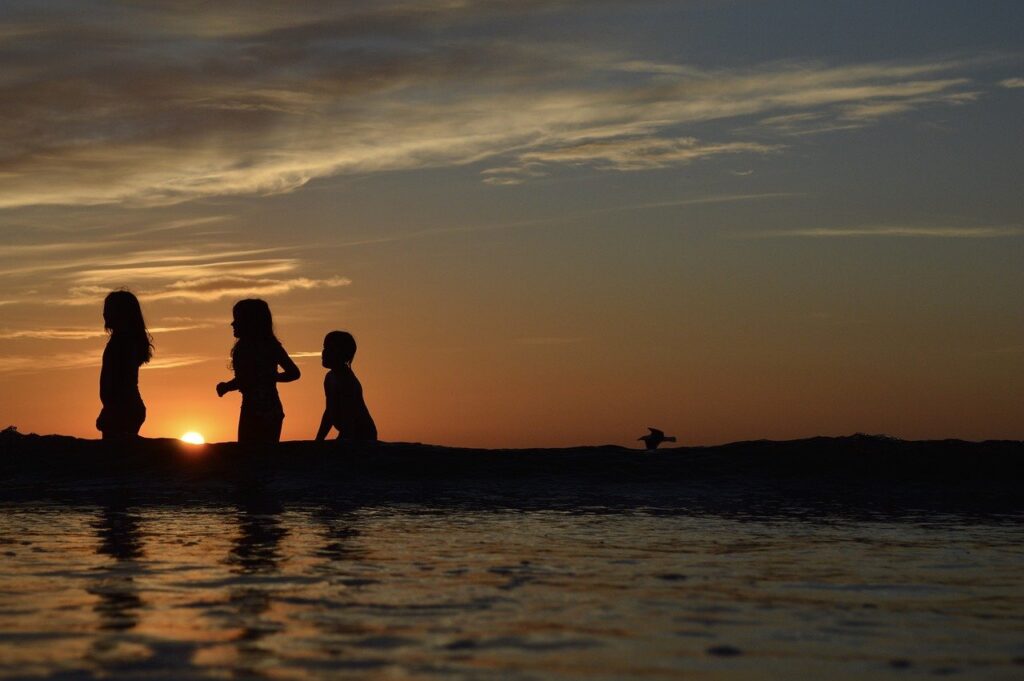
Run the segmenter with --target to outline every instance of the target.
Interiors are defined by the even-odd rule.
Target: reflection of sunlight
[[[180,437],[180,440],[187,443],[195,445],[200,445],[205,443],[205,439],[202,434],[194,431],[188,431]]]

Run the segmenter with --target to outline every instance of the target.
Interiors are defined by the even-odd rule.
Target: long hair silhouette
[[[150,361],[153,353],[153,342],[145,323],[139,302],[135,295],[125,289],[109,292],[104,301],[103,312],[104,326],[110,335],[103,353],[100,377],[100,399],[103,407],[96,421],[96,428],[101,431],[105,440],[137,436],[146,416],[146,409],[139,390],[139,368]]]
[[[139,365],[147,363],[151,360],[153,352],[153,340],[147,329],[139,302],[136,296],[128,290],[121,289],[110,292],[104,299],[103,316],[105,329],[113,336],[118,336],[127,342],[128,347],[132,348],[136,354]]]
[[[232,308],[233,318],[232,326],[237,339],[231,351],[232,368],[236,368],[236,362],[240,348],[244,348],[248,344],[259,346],[265,345],[272,347],[280,344],[274,333],[272,314],[268,304],[263,299],[244,299],[237,302]]]

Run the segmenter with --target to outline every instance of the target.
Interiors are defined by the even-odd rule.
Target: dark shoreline
[[[1017,515],[1024,512],[1024,441],[906,441],[880,436],[819,437],[792,441],[753,441],[706,447],[677,447],[648,452],[611,446],[546,449],[486,450],[403,443],[344,446],[337,442],[289,441],[263,451],[228,443],[194,446],[167,439],[142,439],[126,444],[64,437],[6,433],[0,437],[0,479],[6,500],[87,501],[113,492],[145,504],[219,503],[252,493],[294,503],[360,505],[397,503],[488,508],[617,509],[641,508],[691,512],[844,514],[849,513],[968,513]]]

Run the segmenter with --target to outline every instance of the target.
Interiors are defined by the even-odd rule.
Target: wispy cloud
[[[961,239],[988,239],[1024,236],[1024,228],[1015,226],[965,227],[935,226],[864,226],[848,228],[820,228],[750,232],[740,235],[746,238],[923,238]]]
[[[145,302],[168,300],[200,302],[212,302],[228,298],[267,297],[285,294],[298,290],[308,290],[320,288],[336,288],[351,285],[351,280],[344,277],[334,277],[319,279],[304,277],[280,279],[219,276],[175,281],[160,287],[139,289],[136,294]],[[68,297],[61,299],[60,303],[68,305],[94,305],[110,291],[110,286],[85,285],[71,287]]]
[[[57,242],[26,244],[5,244],[2,256],[4,260],[16,260],[28,257],[34,257],[52,255],[56,254],[61,255],[69,253],[85,251],[95,251],[108,249],[118,242],[107,240],[98,241],[72,242]]]
[[[182,256],[161,258],[152,264],[141,264],[148,262],[145,256],[129,256],[127,266],[80,270],[70,275],[76,282],[83,284],[101,283],[110,284],[117,281],[182,280],[206,280],[217,276],[238,278],[255,277],[292,272],[298,268],[300,262],[295,259],[219,259],[230,258],[230,254],[220,254],[211,262],[194,263],[205,256],[195,253]]]
[[[194,246],[140,247],[133,238],[80,242],[87,245],[78,248],[75,242],[63,240],[48,243],[24,245],[24,252],[0,255],[0,262],[18,263],[0,269],[0,276],[12,277],[66,271],[68,277],[95,276],[105,279],[117,274],[124,281],[147,272],[171,273],[176,267],[183,271],[221,266],[257,255],[265,255],[283,252],[285,248],[239,248],[231,245],[206,242],[203,250]],[[270,266],[271,261],[264,260],[247,263],[255,267]],[[92,253],[76,255],[78,251],[87,251]],[[280,264],[288,261],[273,261]]]
[[[883,119],[934,106],[959,106],[975,102],[984,94],[979,90],[970,90],[971,80],[964,78],[946,79],[937,78],[923,81],[915,80],[890,84],[866,84],[862,86],[838,87],[831,92],[832,98],[826,94],[818,104],[810,109],[772,115],[760,119],[761,128],[787,135],[799,136],[860,129]],[[880,75],[879,81],[884,81],[885,77]]]
[[[44,357],[36,355],[0,355],[0,373],[32,373],[43,372],[58,369],[70,369],[100,366],[101,356],[96,352],[80,352],[52,354]]]
[[[161,290],[141,293],[145,300],[187,300],[207,302],[229,298],[254,297],[266,297],[280,295],[297,290],[308,290],[320,288],[336,288],[351,285],[351,280],[345,277],[332,277],[320,279],[301,277],[286,279],[251,279],[236,277],[216,277],[175,282]]]
[[[980,92],[969,91],[949,93],[943,92],[936,93],[932,92],[923,97],[908,96],[893,98],[881,98],[870,101],[843,106],[839,108],[840,119],[852,121],[872,121],[880,118],[904,113],[925,106],[935,104],[960,105],[974,102],[981,96]],[[964,84],[968,81],[951,81],[959,85]]]
[[[631,210],[704,205],[724,204],[742,202],[799,198],[806,197],[808,194],[797,192],[769,192],[767,193],[737,194],[728,194],[692,197],[675,200],[618,206],[601,210],[601,212],[626,210]]]
[[[18,340],[22,339],[43,340],[88,340],[102,337],[107,334],[103,330],[89,329],[31,329],[27,330],[8,330],[0,331],[0,340]]]
[[[1018,78],[1011,78],[1003,80],[999,83],[1003,88],[1010,89],[1015,89],[1024,88],[1024,78]]]
[[[119,229],[115,229],[105,226],[96,229],[105,231],[123,240],[129,238],[133,239],[150,238],[159,233],[185,233],[191,238],[202,236],[208,237],[228,235],[229,231],[225,229],[215,229],[214,225],[223,225],[232,221],[233,217],[226,215],[210,215],[189,218],[175,219],[143,225],[133,224]]]
[[[347,286],[352,282],[343,276],[311,276],[303,271],[307,263],[296,257],[280,257],[286,252],[299,250],[292,247],[243,248],[233,244],[201,242],[189,246],[137,247],[134,240],[116,240],[81,247],[63,240],[51,243],[27,244],[10,257],[3,257],[2,261],[12,264],[0,268],[0,278],[26,283],[35,289],[44,275],[48,290],[63,289],[56,293],[22,293],[21,302],[37,304],[90,305],[98,303],[110,290],[125,287],[133,291],[144,301],[174,300],[178,301],[209,302],[235,297],[281,295],[296,291]],[[71,338],[83,331],[57,329],[47,333],[49,338]],[[31,330],[17,329],[8,332],[25,337]]]
[[[179,355],[173,355],[157,356],[148,364],[141,367],[145,370],[161,370],[177,368],[187,366],[213,361],[223,360],[223,357],[211,357],[199,355],[193,355],[181,354]]]
[[[0,208],[38,204],[95,204],[124,201],[158,204],[226,194],[286,192],[328,175],[487,162],[491,167],[482,179],[492,184],[516,184],[563,167],[582,166],[616,172],[657,168],[728,156],[765,154],[781,145],[743,137],[744,131],[784,130],[788,134],[861,126],[911,110],[972,102],[979,90],[968,76],[976,61],[848,64],[778,63],[742,69],[706,69],[599,50],[581,44],[542,42],[526,32],[495,41],[493,28],[508,27],[507,16],[587,9],[592,3],[563,0],[526,0],[514,3],[485,0],[353,3],[300,2],[286,12],[269,2],[191,4],[187,13],[170,3],[115,4],[95,0],[91,11],[65,12],[25,9],[8,11],[4,49],[5,73],[0,76],[0,149]],[[721,135],[697,141],[687,127],[720,120]],[[751,129],[750,118],[769,121]]]
[[[715,143],[703,143],[693,137],[670,139],[643,137],[593,141],[522,153],[518,157],[518,166],[485,170],[484,175],[489,176],[483,181],[493,184],[511,184],[547,174],[541,169],[555,165],[587,165],[602,170],[635,171],[684,165],[697,160],[727,154],[751,153],[762,154],[780,150],[781,146],[747,142]]]
[[[0,331],[0,340],[18,340],[22,339],[43,340],[87,340],[106,337],[106,330],[93,328],[75,327],[77,328],[50,328],[15,330],[8,329]],[[149,332],[155,335],[200,329],[213,326],[209,323],[196,323],[184,325],[149,327]]]
[[[51,354],[46,356],[32,355],[0,355],[0,373],[39,373],[57,370],[92,368],[101,366],[102,355],[100,351],[83,351],[83,352]],[[143,370],[159,370],[177,368],[220,359],[197,355],[173,355],[157,356],[148,364],[142,366]]]

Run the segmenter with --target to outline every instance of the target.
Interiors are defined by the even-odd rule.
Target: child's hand
[[[230,391],[226,382],[221,382],[217,384],[216,389],[218,397],[223,397],[223,395]]]

